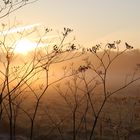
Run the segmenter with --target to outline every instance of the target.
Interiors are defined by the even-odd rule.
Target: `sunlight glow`
[[[31,41],[27,39],[20,39],[22,40],[18,40],[15,45],[15,52],[25,54],[29,52],[34,50],[37,46],[37,43]]]

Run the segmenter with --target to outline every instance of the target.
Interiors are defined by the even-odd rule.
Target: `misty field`
[[[140,137],[140,99],[139,94],[137,91],[130,89],[132,96],[127,96],[127,91],[125,94],[120,92],[117,96],[110,98],[101,114],[95,132],[95,136],[94,134],[95,139],[106,140],[113,140],[123,139],[138,140]],[[73,113],[71,109],[74,108],[69,108],[68,104],[55,92],[50,92],[42,101],[40,105],[39,104],[39,109],[38,114],[35,121],[34,136],[34,140],[59,140],[64,139],[69,140],[73,139]],[[85,120],[84,112],[86,107],[86,104],[83,100],[79,105],[77,110],[75,119],[76,135],[76,139],[80,140],[84,140],[88,138],[90,134],[93,119],[92,111],[89,107],[87,115]],[[25,114],[19,111],[16,122],[16,135],[24,137],[28,137],[30,129],[30,121],[26,118]],[[7,120],[7,116],[3,116],[3,120],[0,122],[2,123],[0,131],[1,135],[8,135],[9,129]],[[32,108],[34,108],[34,101],[31,97],[27,97],[30,99],[23,101],[22,107],[27,108],[23,106],[25,101],[29,109],[30,107],[30,112],[32,115]],[[102,98],[99,94],[95,99],[96,104],[95,108],[98,109],[98,107],[102,102]],[[71,95],[68,95],[70,99]],[[71,103],[73,104],[71,98]],[[86,127],[85,125],[86,122]]]
[[[100,51],[98,57],[88,53],[86,53],[79,57],[79,51],[78,54],[78,58],[68,60],[67,62],[57,63],[50,68],[50,81],[50,86],[45,86],[44,73],[42,70],[40,75],[37,71],[37,76],[31,75],[31,80],[24,82],[22,86],[12,93],[12,99],[11,103],[12,107],[12,130],[14,135],[14,139],[21,140],[31,139],[36,140],[93,140],[91,139],[100,140],[138,140],[140,137],[140,92],[139,81],[133,82],[139,75],[139,68],[137,65],[139,62],[139,57],[140,53],[138,49],[133,51],[126,52],[113,63],[108,71],[106,78],[103,82],[99,79],[106,74],[100,65],[100,58],[104,57],[103,64],[107,65],[108,63],[107,56]],[[9,134],[10,130],[9,117],[10,114],[8,105],[10,100],[6,97],[4,101],[1,117],[0,135],[1,139],[5,137],[10,138]],[[110,59],[117,56],[115,52],[110,52]],[[93,63],[97,70],[91,68]],[[73,51],[69,57],[73,56]],[[12,87],[11,83],[8,84]],[[127,60],[130,63],[126,63]],[[56,70],[57,68],[57,73],[55,74]]]
[[[129,1],[113,0],[58,0],[1,0],[0,3],[0,140],[140,140],[140,49],[139,45],[140,27],[139,29],[140,21],[140,9],[138,0]]]

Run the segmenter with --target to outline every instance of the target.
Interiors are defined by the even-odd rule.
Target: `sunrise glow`
[[[15,48],[15,52],[25,54],[29,52],[34,50],[37,46],[37,43],[31,41],[27,39],[20,39],[22,40],[18,40],[16,43]]]
[[[140,13],[140,0],[1,0],[0,3],[0,91],[0,140],[140,140]]]

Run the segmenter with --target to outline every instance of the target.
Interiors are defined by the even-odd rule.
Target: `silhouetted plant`
[[[124,50],[120,50],[119,45],[121,42],[119,39],[118,41],[114,41],[114,43],[106,43],[105,47],[100,44],[87,49],[83,48],[82,53],[86,55],[86,54],[91,56],[83,60],[84,64],[79,66],[75,71],[77,71],[77,73],[74,77],[73,79],[75,84],[71,84],[71,82],[69,82],[70,84],[65,85],[66,87],[64,89],[67,87],[66,91],[61,90],[60,87],[57,87],[57,91],[65,101],[68,106],[72,111],[73,112],[71,112],[74,117],[73,119],[72,117],[73,125],[73,129],[72,127],[73,133],[72,132],[73,138],[73,140],[79,139],[78,138],[78,132],[81,132],[82,125],[80,125],[85,123],[86,132],[86,136],[85,139],[89,140],[96,139],[97,135],[95,131],[96,131],[97,127],[100,122],[100,134],[102,138],[103,130],[103,124],[104,120],[103,116],[105,105],[109,103],[110,98],[115,94],[125,89],[133,83],[134,83],[140,80],[139,69],[139,64],[136,65],[136,70],[131,74],[127,80],[124,85],[121,86],[116,89],[109,90],[108,84],[109,78],[109,72],[111,69],[112,64],[116,62],[116,61],[120,56],[133,49],[133,47],[127,43],[125,43],[125,48]],[[106,120],[110,126],[115,133],[115,137],[120,138],[121,130],[123,126],[122,125],[122,120],[118,120],[121,122],[115,122],[115,124],[111,118],[110,118]],[[121,99],[117,99],[120,100],[124,105],[126,101],[127,101],[125,97]],[[86,122],[87,121],[89,116],[93,119],[92,120],[90,124]],[[81,120],[82,123],[80,123],[79,127],[76,127],[76,124]],[[81,108],[85,111],[84,115],[81,110],[79,110],[80,106],[82,106]],[[76,99],[81,98],[81,101]],[[73,89],[78,89],[74,92],[75,90]],[[75,122],[76,119],[80,119],[76,121]],[[99,96],[98,100],[97,96]],[[71,98],[73,99],[75,100],[71,100]],[[74,98],[73,96],[74,93]]]

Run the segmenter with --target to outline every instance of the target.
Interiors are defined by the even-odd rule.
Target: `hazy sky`
[[[51,28],[60,30],[61,31],[63,27],[69,27],[73,29],[76,36],[78,42],[84,45],[93,45],[94,42],[110,41],[120,39],[124,41],[128,41],[131,44],[139,48],[140,40],[139,42],[140,32],[140,0],[40,0],[36,3],[25,7],[12,15],[16,16],[18,20],[22,21],[24,23],[31,24],[42,23]]]

